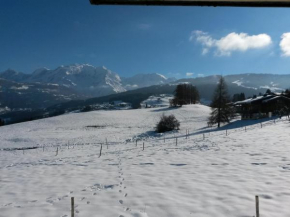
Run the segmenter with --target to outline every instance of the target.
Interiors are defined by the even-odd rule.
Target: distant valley
[[[202,102],[209,102],[211,98],[219,78],[218,74],[205,77],[176,79],[174,78],[167,78],[159,73],[143,74],[138,74],[131,77],[121,77],[117,74],[104,67],[96,67],[86,64],[72,64],[74,65],[61,66],[53,70],[45,68],[38,69],[30,74],[23,73],[10,69],[0,73],[0,84],[1,88],[0,95],[0,118],[14,117],[29,117],[58,114],[68,111],[72,111],[86,106],[119,100],[131,103],[133,108],[138,108],[143,100],[146,100],[149,96],[157,94],[173,94],[177,84],[182,83],[190,83],[196,86],[201,96]],[[248,97],[262,93],[269,89],[273,91],[280,92],[290,87],[290,75],[264,74],[236,74],[224,76],[227,83],[230,95],[243,92]]]

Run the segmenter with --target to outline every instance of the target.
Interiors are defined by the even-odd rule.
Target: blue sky
[[[90,5],[89,0],[10,0],[0,2],[0,72],[10,68],[27,73],[30,73],[36,69],[42,67],[53,69],[61,65],[66,65],[74,63],[87,63],[97,66],[104,66],[122,76],[129,76],[139,73],[160,73],[170,77],[192,77],[215,74],[266,73],[290,74],[290,33],[290,8],[268,8],[172,7],[124,6],[96,6]]]

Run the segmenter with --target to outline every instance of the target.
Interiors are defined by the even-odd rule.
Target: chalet
[[[257,119],[266,117],[270,117],[273,115],[277,115],[282,116],[280,115],[287,114],[288,116],[288,111],[290,107],[290,98],[286,97],[282,95],[274,94],[269,94],[267,95],[259,96],[241,101],[240,101],[233,103],[233,106],[235,106],[237,113],[240,113],[242,119]]]
[[[120,106],[118,105],[124,102],[120,100],[115,100],[117,101],[113,101],[111,104],[116,106]]]
[[[123,102],[118,105],[121,107],[125,107],[123,108],[128,107],[132,107],[131,103],[129,103]]]

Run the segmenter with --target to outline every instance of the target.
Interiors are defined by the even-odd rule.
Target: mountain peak
[[[5,70],[4,72],[0,73],[0,77],[4,79],[13,81],[18,82],[23,80],[29,76],[28,74],[25,74],[9,68],[10,69]]]
[[[155,74],[165,79],[166,80],[168,79],[163,75],[158,73]]]
[[[176,80],[177,79],[171,78],[169,79],[164,76],[164,75],[157,73],[152,73],[148,74],[137,74],[129,78],[123,78],[122,81],[124,82],[122,82],[126,89],[129,90],[155,85],[166,84]]]
[[[1,74],[19,74],[19,72],[13,69],[9,68],[8,69],[0,73]]]
[[[122,92],[128,90],[155,85],[165,84],[177,80],[174,78],[167,78],[163,75],[158,73],[140,74],[135,75],[130,78],[120,78],[119,75],[113,72],[104,66],[100,66],[96,67],[89,64],[82,64],[74,63],[76,64],[62,65],[54,69],[49,69],[44,67],[37,69],[32,74],[27,74],[19,73],[13,70],[8,71],[4,74],[0,74],[0,77],[9,80],[19,82],[51,84],[56,84],[71,88],[82,94],[90,96],[102,96],[114,93]]]

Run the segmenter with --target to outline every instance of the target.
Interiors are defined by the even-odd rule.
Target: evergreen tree
[[[269,95],[273,93],[272,92],[270,89],[267,89],[265,94]]]
[[[173,100],[171,100],[170,104],[173,106],[177,106],[177,105],[181,106],[187,104],[196,104],[200,99],[198,90],[191,84],[178,84],[175,91],[175,95]]]
[[[234,94],[233,97],[233,101],[232,99],[233,102],[242,101],[246,99],[245,96],[245,94],[243,93],[239,93],[241,94]]]
[[[227,86],[223,77],[221,77],[217,86],[214,93],[211,105],[210,105],[212,109],[211,115],[209,118],[209,124],[212,125],[217,123],[219,128],[221,123],[229,122],[234,116],[234,110],[230,105],[230,98],[228,94],[227,87]]]
[[[5,124],[4,120],[0,119],[0,126],[6,125]]]
[[[240,95],[240,101],[242,101],[246,99],[245,95],[246,94],[242,93]]]

